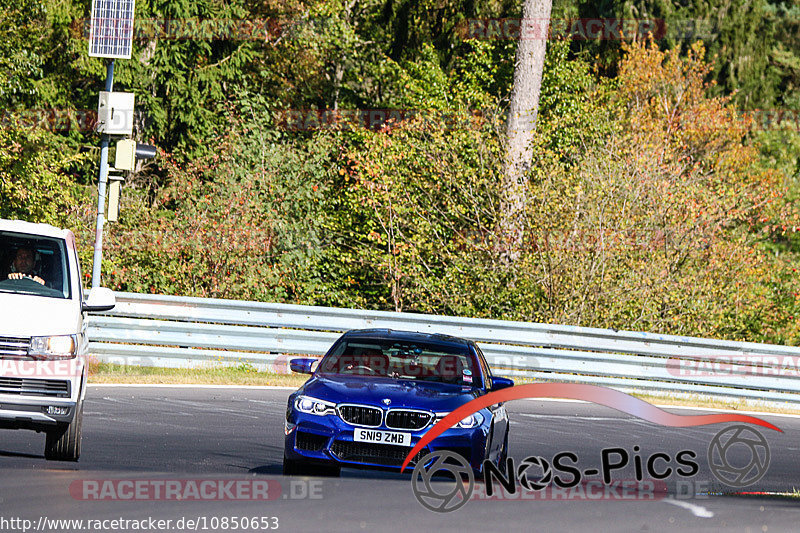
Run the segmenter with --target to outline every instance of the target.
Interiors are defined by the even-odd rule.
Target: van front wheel
[[[45,451],[44,455],[47,460],[60,461],[78,461],[81,450],[82,424],[82,404],[70,424],[59,425],[57,428],[47,431],[46,436]]]

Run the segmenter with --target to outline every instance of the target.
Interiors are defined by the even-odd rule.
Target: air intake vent
[[[331,448],[332,453],[342,461],[372,464],[387,466],[401,466],[410,450],[409,448],[405,447],[382,444],[377,444],[343,441],[336,440]],[[414,456],[410,464],[415,465],[421,457],[427,454],[428,450],[423,450]]]
[[[21,378],[0,377],[0,393],[11,394],[62,397],[70,397],[70,387],[68,381],[60,380],[53,380]]]
[[[418,430],[422,429],[428,425],[433,416],[431,413],[409,410],[392,410],[387,413],[386,420],[386,427],[393,429]]]
[[[0,337],[0,359],[18,359],[20,360],[29,359],[28,350],[30,343],[30,338]]]
[[[325,446],[330,437],[301,431],[298,431],[296,435],[296,448],[307,451],[321,451]]]
[[[366,406],[352,405],[341,405],[338,410],[340,417],[346,422],[353,425],[372,427],[380,427],[382,420],[382,412],[379,408]]]

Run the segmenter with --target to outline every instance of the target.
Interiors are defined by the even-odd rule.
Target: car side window
[[[491,370],[487,362],[483,353],[477,345],[478,344],[473,344],[474,349],[481,367],[484,378],[484,385],[487,389],[491,387],[491,381],[492,375]]]

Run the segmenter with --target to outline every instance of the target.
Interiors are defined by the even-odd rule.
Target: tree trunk
[[[526,179],[532,160],[532,141],[536,123],[552,4],[552,0],[524,0],[523,14],[515,66],[514,81],[507,125],[507,147],[503,170],[498,242],[498,250],[504,263],[512,264],[520,258],[523,240]]]

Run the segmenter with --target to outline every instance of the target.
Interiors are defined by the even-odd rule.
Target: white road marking
[[[704,507],[684,501],[676,500],[673,498],[667,498],[663,500],[666,503],[680,507],[689,510],[694,516],[702,518],[710,518],[714,517],[714,513],[710,511]]]

